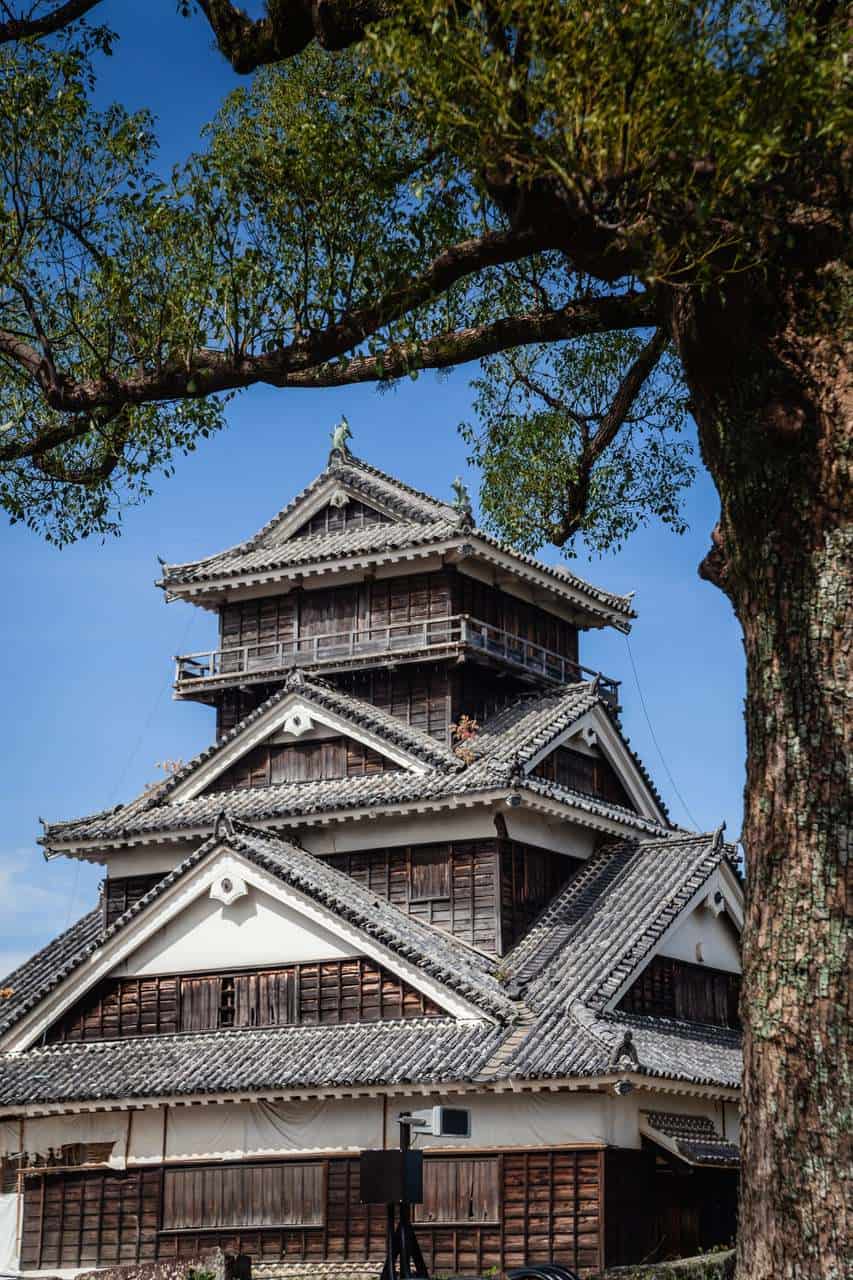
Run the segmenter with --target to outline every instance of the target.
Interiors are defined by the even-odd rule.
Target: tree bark
[[[748,749],[744,841],[747,865],[743,1008],[745,1046],[738,1280],[842,1280],[847,1271],[851,1109],[848,994],[851,787],[850,657],[853,646],[853,480],[850,473],[853,408],[849,354],[837,334],[844,334],[841,267],[832,263],[771,280],[729,283],[727,296],[677,296],[671,300],[671,327],[684,362],[704,457],[721,495],[720,522],[701,573],[726,591],[742,626],[747,666],[746,720]]]

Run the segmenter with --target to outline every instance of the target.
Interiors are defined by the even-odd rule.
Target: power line
[[[108,805],[112,805],[124,782],[152,725],[154,718],[172,678],[169,673],[155,696],[144,724],[110,794]],[[74,880],[69,900],[66,922],[66,929],[70,924],[72,914],[75,908],[79,880],[80,862],[77,858]],[[179,653],[184,650],[191,626],[198,616],[193,612],[189,616],[178,646]]]
[[[700,831],[700,825],[695,818],[680,791],[666,761],[654,730],[640,683],[636,665],[627,634],[625,640],[630,662],[632,668],[640,702],[649,732],[673,791],[696,831]]]

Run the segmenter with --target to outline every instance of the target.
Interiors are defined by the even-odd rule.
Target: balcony
[[[404,622],[297,638],[291,641],[254,644],[176,657],[175,696],[204,701],[213,690],[229,686],[269,682],[296,668],[324,671],[343,671],[385,662],[409,662],[455,656],[465,653],[511,667],[519,673],[561,684],[597,679],[602,696],[618,706],[619,682],[578,664],[542,646],[464,614],[414,622]]]

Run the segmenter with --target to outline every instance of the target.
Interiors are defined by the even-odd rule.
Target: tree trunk
[[[847,1271],[851,1109],[847,965],[849,930],[846,900],[851,854],[851,734],[849,661],[853,644],[853,500],[850,363],[836,334],[845,332],[834,289],[840,274],[832,266],[771,283],[729,286],[729,297],[673,297],[670,314],[672,332],[683,358],[703,453],[720,495],[721,515],[711,551],[700,571],[728,594],[743,628],[747,668],[746,720],[748,751],[744,840],[747,870],[743,1005],[745,1052],[738,1280],[842,1280]],[[834,313],[835,332],[822,317]]]

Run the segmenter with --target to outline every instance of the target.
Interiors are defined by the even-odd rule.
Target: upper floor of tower
[[[500,700],[496,691],[541,688],[597,676],[580,666],[578,632],[608,626],[627,631],[634,616],[630,599],[595,587],[564,569],[546,565],[504,544],[474,525],[470,504],[461,482],[454,482],[455,500],[446,503],[407,485],[352,455],[344,442],[336,441],[326,467],[307,488],[247,541],[197,561],[165,565],[160,583],[168,600],[182,599],[218,613],[219,641],[215,649],[177,657],[175,695],[216,705],[223,729],[299,668],[341,681],[381,702],[383,694],[374,690],[377,679],[388,684],[387,699],[401,696],[390,688],[431,681],[445,702],[463,667],[469,671],[466,710],[476,713]],[[599,676],[599,688],[617,702],[618,683]]]

